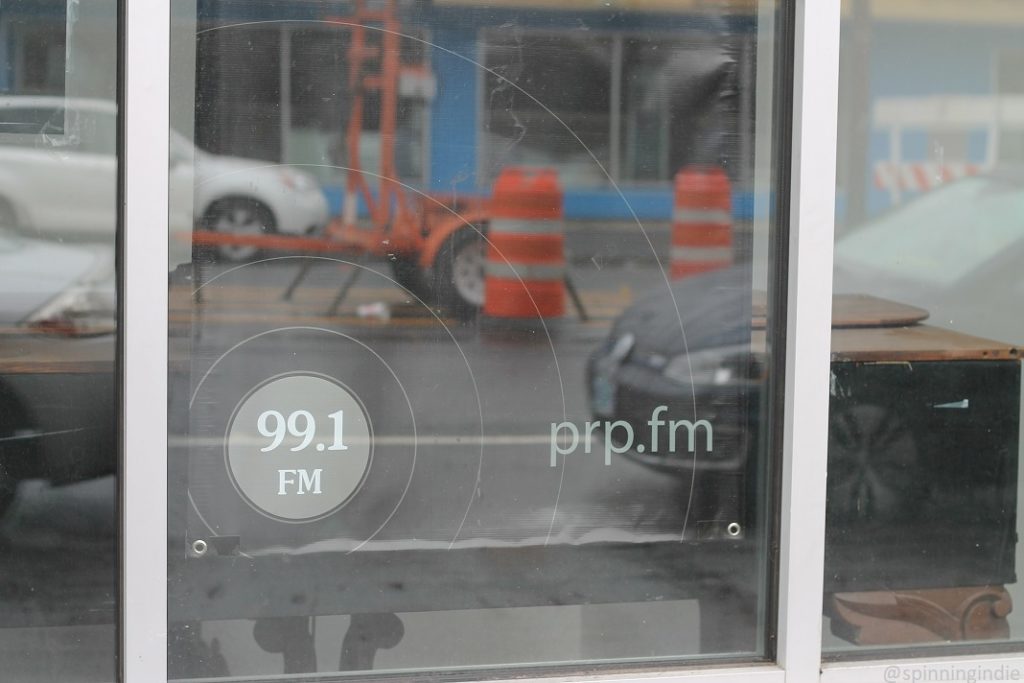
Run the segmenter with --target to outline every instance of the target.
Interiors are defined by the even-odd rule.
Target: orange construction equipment
[[[587,319],[586,311],[566,272],[561,228],[562,194],[554,171],[531,172],[521,169],[502,174],[495,189],[499,225],[492,225],[492,205],[485,198],[423,193],[400,181],[395,156],[399,97],[431,98],[437,86],[426,63],[404,63],[401,52],[403,33],[397,12],[397,0],[382,0],[370,8],[367,0],[353,0],[353,14],[325,20],[350,32],[347,64],[350,111],[346,133],[345,189],[341,214],[328,225],[323,236],[237,235],[200,230],[193,232],[193,245],[203,248],[226,244],[254,246],[266,250],[342,254],[360,260],[370,256],[389,260],[396,282],[419,301],[466,319],[474,317],[487,300],[487,314],[498,316],[557,316],[563,313],[566,290],[583,320]],[[379,99],[379,172],[363,171],[360,160],[364,115],[370,93]],[[353,266],[328,311],[334,313],[363,269]],[[494,259],[494,274],[485,282],[486,241],[489,230],[496,245],[491,251],[510,260]],[[316,260],[307,259],[283,295],[288,300],[308,273]],[[498,277],[498,269],[512,267],[529,283],[526,288],[516,279]],[[533,222],[551,234],[538,236],[539,227],[517,237],[513,228]],[[357,204],[361,199],[367,210],[369,220],[358,221]],[[523,293],[530,309],[523,309]]]
[[[566,270],[563,217],[563,195],[556,172],[552,169],[530,169],[519,167],[507,167],[501,172],[495,184],[491,204],[491,216],[486,266],[484,316],[503,318],[546,318],[564,315]]]
[[[388,257],[394,266],[396,280],[415,294],[428,294],[443,306],[462,309],[477,307],[482,303],[482,284],[472,291],[452,285],[450,268],[439,267],[438,258],[460,258],[481,268],[479,237],[488,217],[485,201],[478,198],[463,198],[457,201],[451,197],[416,193],[400,182],[395,157],[399,98],[402,93],[426,96],[423,85],[432,79],[425,63],[403,63],[401,56],[402,27],[397,14],[397,0],[384,0],[377,9],[369,9],[366,0],[355,0],[353,15],[330,20],[351,29],[348,57],[348,83],[351,94],[351,112],[346,133],[347,162],[345,191],[341,215],[327,227],[326,236],[350,247],[357,253]],[[379,121],[380,167],[377,173],[363,172],[359,150],[363,132],[363,118],[368,96],[375,92],[379,99]],[[369,226],[358,225],[357,204],[361,198],[369,214]],[[435,276],[428,280],[426,272]],[[410,90],[410,84],[420,84]]]
[[[422,193],[400,182],[395,156],[399,97],[430,98],[435,88],[432,75],[426,63],[404,63],[401,53],[403,34],[396,0],[383,0],[370,8],[367,0],[354,0],[352,14],[324,20],[349,31],[347,58],[347,100],[352,104],[346,130],[345,188],[341,215],[329,224],[323,236],[299,237],[279,235],[234,235],[203,230],[193,231],[193,244],[201,249],[226,244],[253,246],[267,250],[342,254],[360,259],[367,257],[387,258],[392,265],[396,282],[429,303],[466,316],[477,311],[483,302],[483,235],[490,215],[484,198]],[[380,167],[375,173],[363,170],[360,160],[360,145],[363,137],[364,112],[371,103],[377,105],[379,123]],[[308,260],[284,293],[289,298],[314,263]],[[361,270],[355,267],[331,308],[335,310]],[[369,220],[357,221],[357,204],[362,200]],[[377,102],[367,102],[371,95]]]
[[[733,240],[731,200],[731,185],[728,177],[722,169],[717,167],[687,167],[675,175],[675,184],[671,252],[671,275],[674,280],[729,266],[733,261]]]

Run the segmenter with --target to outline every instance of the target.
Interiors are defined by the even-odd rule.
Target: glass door
[[[779,232],[770,198],[781,189],[775,132],[774,4],[753,2],[741,12],[671,4],[627,10],[523,10],[466,2],[249,3],[171,2],[169,173],[167,671],[171,679],[236,679],[312,673],[488,676],[497,671],[569,671],[771,659],[771,531],[774,362]],[[622,111],[662,111],[666,130],[685,133],[671,149],[622,133]],[[642,188],[618,185],[607,162],[621,144],[646,183]],[[282,150],[281,140],[297,141],[311,102],[321,114],[317,139]],[[322,61],[296,61],[302,36],[316,34]],[[623,36],[631,50],[659,57],[624,64]],[[750,41],[767,46],[755,62]]]
[[[115,368],[118,328],[115,277],[115,243],[117,235],[117,12],[114,0],[83,3],[13,1],[0,4],[0,39],[6,54],[0,68],[0,575],[0,655],[5,679],[23,681],[111,681],[116,678],[118,594],[116,502],[119,476]]]

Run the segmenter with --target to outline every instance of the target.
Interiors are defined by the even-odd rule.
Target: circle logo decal
[[[358,491],[369,470],[372,458],[372,424],[361,401],[339,381],[320,374],[296,373],[271,378],[248,393],[237,405],[229,422],[225,442],[225,460],[231,479],[241,495],[255,509],[276,519],[289,522],[313,521],[336,511]]]

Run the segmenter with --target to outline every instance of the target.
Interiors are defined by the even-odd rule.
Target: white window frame
[[[122,231],[122,403],[121,515],[120,672],[123,683],[167,680],[167,485],[168,247],[170,36],[170,0],[123,0],[122,51],[123,122],[122,225],[133,227]]]
[[[892,681],[893,666],[906,681],[932,670],[1004,666],[1024,669],[1024,656],[971,656],[821,664],[826,464],[828,425],[828,384],[838,102],[840,0],[795,0],[791,178],[783,451],[776,663],[739,666],[689,666],[642,673],[529,679],[528,683],[580,680],[607,683],[750,683],[864,683]],[[123,309],[123,416],[121,600],[121,680],[127,683],[166,681],[167,663],[167,331],[167,252],[170,0],[124,0],[124,168]]]

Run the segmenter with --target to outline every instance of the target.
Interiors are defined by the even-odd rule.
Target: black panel
[[[1020,364],[1013,361],[953,361],[940,362],[832,364],[825,590],[870,590],[1014,583],[1014,561],[1020,386]]]

